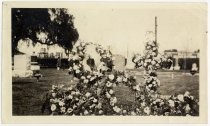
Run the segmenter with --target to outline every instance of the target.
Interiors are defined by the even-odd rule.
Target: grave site
[[[79,39],[79,33],[74,26],[73,15],[69,14],[68,9],[60,8],[49,8],[29,10],[16,8],[12,10],[14,27],[17,29],[13,34],[12,53],[13,62],[12,77],[12,114],[17,116],[28,115],[43,115],[88,116],[144,116],[199,116],[199,58],[189,59],[181,57],[176,50],[170,50],[165,53],[160,52],[159,48],[162,46],[158,41],[157,32],[157,18],[155,15],[155,26],[154,32],[149,32],[150,35],[141,47],[143,47],[142,53],[131,53],[128,49],[126,54],[121,53],[116,53],[99,42],[95,42],[83,41]],[[32,45],[28,44],[24,49],[29,53],[16,54],[17,50],[21,51],[18,43],[21,41],[16,39],[18,35],[22,42],[26,41]],[[28,20],[26,28],[22,26],[16,27]],[[27,34],[27,40],[23,37],[19,30]],[[42,46],[46,46],[45,50],[40,52]],[[43,15],[43,19],[39,20],[39,15]],[[111,48],[119,48],[113,44]],[[55,45],[58,49],[50,48]],[[36,46],[38,43],[42,45],[40,47]],[[29,19],[21,19],[25,16]]]
[[[46,96],[52,88],[54,86],[58,88],[60,84],[67,89],[69,86],[77,84],[79,80],[75,78],[73,74],[69,74],[70,69],[58,70],[55,68],[40,68],[40,72],[43,76],[38,82],[34,76],[33,78],[33,73],[30,67],[30,58],[26,58],[25,54],[20,56],[16,56],[21,60],[22,66],[21,70],[25,70],[27,65],[27,70],[31,72],[30,76],[26,70],[24,74],[20,72],[18,77],[16,73],[12,78],[13,86],[13,111],[13,115],[48,115],[49,111],[47,110],[43,111],[43,105],[46,101]],[[180,94],[184,94],[187,90],[193,96],[197,99],[199,99],[199,75],[183,74],[186,73],[190,73],[190,70],[178,70],[180,71],[162,70],[157,70],[158,77],[161,82],[157,92],[162,94],[160,95],[164,97],[170,97],[173,93],[173,95]],[[130,86],[120,83],[115,87],[113,87],[113,92],[115,92],[115,96],[117,99],[117,105],[124,106],[133,106],[138,104],[135,94],[135,92],[128,88]],[[126,58],[120,55],[114,55],[113,66],[113,71],[127,72],[131,75],[136,77],[136,83],[141,85],[144,81],[145,71],[141,69],[137,69],[135,68],[131,69],[127,69],[126,64]],[[14,71],[18,70],[15,65],[21,61],[15,59],[14,66]],[[94,58],[98,58],[94,60],[100,64],[98,56],[94,57],[94,55],[91,56]],[[26,64],[24,67],[23,59],[19,58],[21,56],[28,60],[25,60]],[[89,48],[87,52],[94,54],[92,50],[94,50]],[[44,108],[47,109],[47,107]]]

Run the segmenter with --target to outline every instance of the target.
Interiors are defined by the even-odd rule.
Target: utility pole
[[[157,43],[157,16],[155,16],[155,40]]]

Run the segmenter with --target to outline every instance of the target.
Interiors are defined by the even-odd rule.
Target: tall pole
[[[155,16],[155,40],[157,43],[157,16]]]

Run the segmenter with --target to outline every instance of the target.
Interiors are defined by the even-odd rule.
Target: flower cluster
[[[85,50],[87,45],[94,45],[96,48],[97,54],[98,52],[101,57],[99,66],[97,66],[97,71],[99,71],[104,74],[107,71],[111,71],[113,64],[112,59],[112,55],[110,51],[108,50],[103,49],[100,45],[95,44],[91,43],[77,42],[79,43],[75,44],[70,54],[69,63],[70,61],[69,73],[73,73],[75,77],[80,78],[84,73],[82,72],[86,70],[84,70],[83,66],[84,67],[82,63],[84,59],[86,53]],[[87,72],[93,72],[91,71],[86,71]]]
[[[150,41],[146,43],[146,48],[144,54],[144,56],[142,56],[139,54],[134,55],[133,59],[132,60],[134,64],[135,62],[135,66],[136,68],[140,68],[142,67],[146,69],[148,71],[156,70],[161,67],[162,63],[163,59],[164,60],[163,56],[161,56],[158,52],[158,47],[156,42],[154,41]]]
[[[167,116],[172,115],[180,115],[184,116],[189,115],[198,115],[198,105],[198,101],[193,98],[193,97],[189,95],[189,92],[187,92],[183,95],[172,96],[168,99],[169,98],[160,98],[161,95],[160,95],[158,91],[158,87],[160,86],[160,81],[157,77],[157,75],[156,70],[161,67],[163,62],[169,62],[165,57],[160,55],[158,52],[158,47],[156,42],[154,41],[150,41],[146,43],[144,55],[142,56],[138,54],[135,55],[132,60],[135,64],[136,68],[141,68],[141,67],[145,69],[144,76],[144,86],[141,87],[142,92],[138,92],[136,96],[137,101],[141,104],[142,112],[147,115],[163,115]]]
[[[93,43],[80,43],[76,44],[72,51],[70,61],[71,64],[69,69],[70,73],[73,73],[75,79],[76,85],[55,86],[53,85],[50,91],[48,99],[50,111],[53,115],[129,115],[134,116],[138,115],[141,116],[146,115],[179,116],[185,116],[189,115],[196,116],[199,114],[199,104],[197,100],[187,92],[183,95],[176,95],[165,98],[158,94],[158,88],[160,85],[160,80],[157,78],[156,69],[160,67],[156,64],[161,64],[161,58],[159,58],[158,50],[156,42],[147,42],[145,54],[142,58],[139,54],[133,60],[139,67],[142,66],[145,70],[144,83],[137,83],[136,77],[127,72],[122,72],[111,70],[110,67],[112,64],[112,57],[111,52],[103,49],[100,45],[95,45],[97,53],[101,55],[101,62],[99,66],[95,69],[91,71],[84,70],[82,62],[84,60],[85,50],[86,46]],[[124,85],[128,87],[135,95],[135,102],[132,106],[126,105],[120,105],[116,96],[114,88],[119,85]],[[155,63],[151,62],[155,61]]]
[[[160,82],[158,78],[157,77],[156,70],[161,67],[161,64],[163,60],[163,58],[158,52],[158,46],[156,41],[149,41],[148,43],[147,41],[145,48],[144,55],[142,56],[138,54],[134,56],[132,60],[135,64],[136,68],[144,67],[143,68],[145,69],[144,76],[144,81],[145,91],[146,91],[144,95],[149,95],[154,93],[158,93],[158,87],[160,86]],[[150,98],[149,96],[148,98]]]
[[[151,73],[144,76],[144,83],[146,87],[146,91],[152,93],[157,92],[157,90],[160,85],[160,81],[157,77],[156,73]]]
[[[167,99],[159,98],[155,99],[151,104],[150,106],[151,110],[151,114],[154,115],[174,116],[198,116],[199,114],[199,104],[197,100],[195,100],[193,96],[192,97],[188,91],[186,91],[184,95],[182,94],[181,94],[174,96],[169,96],[171,97]]]

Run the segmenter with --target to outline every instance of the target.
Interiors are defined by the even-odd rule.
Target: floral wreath
[[[52,85],[52,90],[48,93],[47,98],[42,107],[42,113],[47,107],[51,115],[180,115],[184,116],[189,115],[198,115],[198,102],[187,91],[184,95],[171,96],[168,98],[162,98],[160,94],[159,96],[158,89],[160,82],[155,71],[155,70],[159,68],[162,61],[158,54],[158,48],[156,42],[152,41],[147,43],[145,53],[143,57],[134,57],[132,61],[136,64],[136,68],[143,66],[145,69],[144,83],[136,83],[136,77],[127,72],[121,72],[110,69],[113,65],[112,55],[111,52],[104,49],[99,45],[91,43],[80,43],[74,46],[71,53],[73,57],[70,64],[69,73],[74,75],[74,79],[77,83],[74,85],[69,85],[66,87],[63,85]],[[103,58],[107,60],[101,60],[101,65],[99,65],[97,69],[93,69],[92,71],[88,71],[84,70],[82,63],[84,59],[85,49],[88,44],[95,45],[97,53]],[[128,87],[135,95],[135,102],[132,106],[118,104],[117,101],[118,101],[113,88],[119,85],[119,84],[123,84]]]

